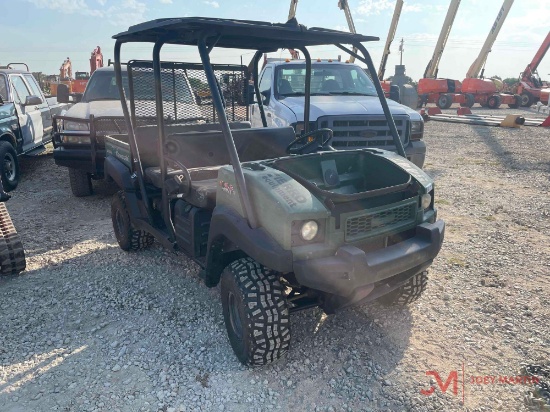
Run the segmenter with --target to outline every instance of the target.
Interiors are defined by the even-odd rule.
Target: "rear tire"
[[[379,298],[379,301],[383,304],[389,306],[395,306],[393,305],[402,306],[407,305],[419,299],[427,287],[428,277],[428,271],[423,271],[411,277],[407,283],[387,294]]]
[[[521,95],[518,94],[514,94],[515,101],[516,102],[512,104],[508,104],[508,107],[513,109],[517,109],[521,104],[522,99]]]
[[[225,323],[231,345],[240,362],[248,366],[259,366],[268,364],[277,360],[284,356],[289,350],[291,337],[290,328],[289,310],[283,288],[275,273],[262,266],[250,258],[243,258],[235,261],[225,268],[221,278],[221,298]]]
[[[19,236],[16,230],[6,207],[4,203],[0,203],[0,275],[17,275],[26,269],[26,261],[24,249]]]
[[[500,96],[496,95],[491,95],[487,100],[487,106],[491,109],[497,109],[499,108],[501,104],[501,100]]]
[[[155,238],[147,232],[135,229],[131,222],[126,203],[125,197],[123,191],[120,191],[113,196],[111,207],[111,216],[116,239],[121,249],[127,251],[136,251],[147,247],[153,244]]]
[[[533,105],[534,100],[534,96],[530,93],[526,91],[524,91],[521,95],[521,106],[524,107],[529,107]]]
[[[463,96],[465,96],[465,103],[461,103],[460,105],[461,107],[465,107],[472,108],[475,103],[475,99],[474,95],[470,93],[467,93]]]
[[[70,168],[68,169],[71,191],[75,197],[84,197],[92,195],[93,191],[91,179],[90,175],[86,172],[78,169]]]
[[[437,106],[441,109],[446,109],[450,108],[453,102],[453,97],[449,94],[441,94],[438,99],[437,104]]]
[[[6,141],[0,141],[0,176],[5,191],[8,192],[14,190],[18,185],[20,175],[20,171],[17,154],[12,144]]]

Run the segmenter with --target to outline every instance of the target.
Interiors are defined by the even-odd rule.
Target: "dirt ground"
[[[22,182],[7,205],[27,252],[28,270],[19,276],[0,278],[0,411],[7,411],[244,411],[284,410],[305,411],[454,411],[529,410],[525,399],[534,385],[503,382],[503,377],[519,376],[521,364],[549,360],[550,334],[548,297],[550,290],[550,129],[527,127],[515,129],[428,122],[424,133],[428,151],[425,169],[435,180],[436,205],[447,226],[445,245],[430,271],[429,287],[420,301],[407,308],[387,308],[372,303],[323,318],[317,309],[299,313],[292,318],[293,344],[287,357],[274,365],[258,369],[246,369],[235,358],[225,333],[218,288],[208,289],[197,279],[198,268],[179,253],[170,253],[156,244],[150,249],[132,254],[118,249],[111,226],[110,200],[115,188],[97,183],[93,197],[74,199],[69,189],[67,171],[55,165],[51,153],[21,160]],[[431,371],[437,372],[443,384],[452,377],[444,394]],[[419,391],[436,388],[429,397]],[[454,370],[457,385],[454,393]]]

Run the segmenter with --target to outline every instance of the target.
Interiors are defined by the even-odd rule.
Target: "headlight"
[[[411,121],[411,133],[410,140],[415,141],[421,140],[423,136],[424,122],[422,121]]]
[[[63,128],[66,132],[68,130],[81,131],[89,131],[89,124],[85,122],[80,122],[66,121]]]
[[[309,241],[313,240],[316,236],[318,232],[318,223],[312,220],[304,223],[302,226],[300,233],[301,236],[303,240]]]
[[[431,204],[432,198],[433,197],[429,194],[425,194],[421,196],[421,206],[422,210],[424,210],[428,209]]]
[[[85,136],[77,135],[65,135],[60,137],[62,138],[60,139],[62,144],[87,144],[89,145],[91,141],[90,136],[84,135]]]

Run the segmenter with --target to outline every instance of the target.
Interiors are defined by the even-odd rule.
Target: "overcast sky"
[[[102,48],[105,61],[112,56],[114,43],[110,36],[127,29],[130,25],[157,18],[198,16],[284,22],[288,15],[290,0],[147,0],[0,0],[10,6],[2,8],[2,43],[0,47],[0,66],[10,62],[27,62],[32,71],[41,71],[48,74],[57,74],[62,61],[68,56],[73,62],[73,71],[89,71],[89,55],[98,44]],[[532,59],[550,28],[550,0],[516,0],[487,61],[485,76],[516,77]],[[450,1],[446,0],[405,0],[405,6],[399,23],[385,75],[393,74],[395,64],[399,63],[398,42],[404,37],[405,43],[403,61],[407,69],[407,74],[416,80],[421,77],[430,58]],[[439,76],[463,80],[467,70],[477,56],[502,4],[502,0],[462,0],[447,46],[441,61]],[[366,44],[378,68],[392,15],[395,2],[390,0],[349,0],[357,31],[362,34],[378,36],[382,40]],[[297,15],[298,21],[306,26],[348,30],[344,13],[337,6],[339,0],[299,0]],[[199,61],[197,51],[189,47],[168,46],[163,58],[168,60]],[[247,65],[253,53],[236,50],[224,50],[214,53],[215,62],[238,63],[241,57]],[[124,58],[150,59],[152,49],[147,45],[132,45],[125,49]],[[312,57],[334,58],[343,53],[332,46],[311,49]],[[550,52],[539,67],[540,76],[550,80]],[[277,54],[286,57],[288,52],[282,51]]]

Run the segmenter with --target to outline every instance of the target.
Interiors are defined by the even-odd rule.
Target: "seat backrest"
[[[342,89],[341,88],[339,84],[336,80],[332,79],[328,79],[323,82],[321,89],[321,91],[328,92],[335,91],[339,91]]]
[[[290,82],[286,79],[281,79],[279,84],[278,91],[281,94],[288,94],[293,93],[293,89]]]
[[[197,133],[178,133],[168,136],[165,150],[168,155],[181,163],[188,168],[209,167],[230,164],[230,159],[222,131],[209,131]],[[261,160],[287,156],[286,148],[295,138],[295,132],[291,126],[278,128],[255,128],[234,130],[232,133],[240,160],[242,162]]]
[[[158,129],[156,125],[154,126],[143,126],[136,128],[135,134],[139,152],[143,167],[155,167],[160,165],[158,154]],[[219,123],[204,123],[200,124],[174,125],[165,125],[165,131],[167,136],[180,133],[215,131],[220,131],[221,127]],[[251,128],[251,123],[246,120],[241,122],[234,122],[230,123],[230,129],[247,129]]]

